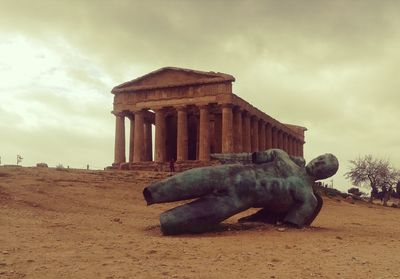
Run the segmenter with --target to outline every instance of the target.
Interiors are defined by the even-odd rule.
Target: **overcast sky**
[[[268,114],[284,123],[292,123],[307,127],[305,157],[309,160],[322,153],[331,152],[338,156],[341,166],[334,180],[335,185],[346,190],[350,184],[342,178],[349,165],[348,161],[360,155],[370,154],[391,160],[395,166],[400,167],[400,134],[399,130],[400,108],[400,1],[218,1],[77,1],[36,1],[0,0],[0,154],[3,164],[14,164],[17,153],[24,157],[23,165],[34,165],[38,162],[83,168],[87,164],[98,169],[110,165],[113,159],[115,120],[111,113],[113,96],[110,92],[114,86],[165,66],[174,66],[199,70],[224,72],[237,77],[233,89],[235,93]]]

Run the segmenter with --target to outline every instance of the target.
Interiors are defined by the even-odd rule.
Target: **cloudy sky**
[[[400,167],[400,133],[399,129],[400,109],[400,1],[338,1],[234,1],[160,1],[94,0],[36,1],[0,0],[0,153],[2,164],[14,164],[17,153],[24,157],[23,164],[27,166],[46,161],[51,166],[61,163],[65,166],[102,168],[113,162],[114,118],[111,113],[113,96],[110,92],[114,86],[165,66],[174,66],[200,70],[225,72],[236,76],[233,92],[280,121],[307,126],[305,155],[308,160],[322,153],[331,152],[337,155],[341,164],[340,172],[334,177],[335,186],[346,189],[350,184],[342,178],[349,165],[348,161],[360,155],[370,154],[391,160],[395,166]]]

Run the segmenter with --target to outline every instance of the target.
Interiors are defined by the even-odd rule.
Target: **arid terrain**
[[[237,219],[251,213],[251,211],[238,215],[226,221],[219,231],[200,235],[164,236],[159,231],[158,215],[175,204],[155,205],[147,208],[142,197],[142,189],[150,182],[168,176],[168,173],[115,171],[94,171],[63,169],[0,167],[0,278],[230,278],[400,278],[400,209],[358,202],[354,205],[338,198],[325,198],[323,209],[311,227],[303,229],[287,228],[253,223],[237,224]]]

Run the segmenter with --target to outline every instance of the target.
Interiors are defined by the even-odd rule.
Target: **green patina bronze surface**
[[[271,149],[261,152],[256,152],[252,154],[243,154],[243,158],[251,158],[251,162],[244,164],[232,164],[194,169],[183,172],[161,181],[152,184],[144,189],[143,193],[148,205],[156,203],[164,203],[197,198],[196,200],[169,210],[160,215],[161,230],[165,234],[195,233],[204,232],[212,229],[222,221],[238,213],[253,207],[262,209],[253,215],[241,219],[238,221],[257,221],[272,222],[281,221],[299,227],[310,225],[317,215],[322,205],[322,199],[313,192],[313,185],[316,180],[325,179],[335,174],[338,169],[338,160],[334,155],[330,154],[321,155],[305,165],[304,159],[290,156],[284,151],[279,149]],[[216,155],[221,156],[229,157],[229,155]]]

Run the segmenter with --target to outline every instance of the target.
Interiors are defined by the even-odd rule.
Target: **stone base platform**
[[[106,168],[108,170],[128,170],[149,171],[153,171],[170,172],[170,162],[165,162],[159,163],[161,162],[147,161],[149,162],[132,163],[128,163],[114,164]],[[194,168],[209,166],[218,165],[222,164],[218,160],[206,161],[193,161],[187,161],[174,162],[175,172],[179,172]]]

